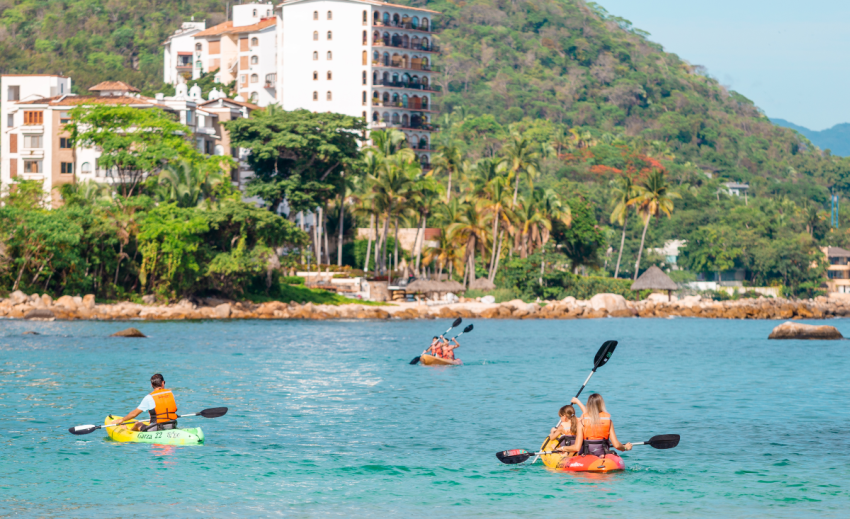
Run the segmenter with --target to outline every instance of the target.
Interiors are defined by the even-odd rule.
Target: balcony
[[[440,72],[441,70],[438,66],[425,65],[418,63],[389,63],[381,61],[373,61],[371,66],[378,68],[390,68],[404,70],[408,70],[426,72]]]
[[[384,81],[383,79],[379,79],[373,83],[373,86],[380,86],[392,88],[396,88],[409,89],[436,93],[440,92],[439,87],[432,85],[424,85],[420,83],[416,83],[400,81]]]
[[[277,74],[275,73],[270,73],[265,76],[265,79],[264,88],[269,89],[275,88]]]
[[[370,126],[373,129],[396,128],[402,130],[409,130],[433,132],[437,131],[436,127],[427,123],[423,123],[418,121],[413,121],[405,124],[401,122],[382,121],[373,121]]]
[[[401,102],[386,102],[373,98],[372,103],[372,107],[380,107],[393,109],[410,110],[420,111],[424,112],[437,113],[437,110],[430,110],[428,105],[417,104],[410,102],[406,105]]]
[[[380,39],[372,43],[372,47],[383,47],[400,48],[419,51],[436,53],[440,52],[439,46],[432,44],[424,45],[420,43],[416,44],[408,43],[406,45],[403,41],[397,40]]]
[[[26,124],[20,127],[21,133],[32,134],[44,134],[44,125],[40,124]]]
[[[424,28],[418,25],[414,26],[411,22],[396,22],[391,20],[386,22],[382,21],[374,21],[372,26],[377,28],[381,27],[390,28],[395,28],[415,31],[429,33],[433,32],[434,28],[433,24],[426,28]]]

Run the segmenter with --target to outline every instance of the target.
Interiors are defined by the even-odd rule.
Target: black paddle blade
[[[653,437],[648,441],[646,443],[657,449],[668,449],[676,447],[679,443],[680,439],[680,435],[676,434],[670,434],[666,435],[658,435]]]
[[[458,326],[462,323],[462,318],[460,317],[453,322],[452,327],[453,328],[457,327]]]
[[[612,355],[618,343],[619,342],[612,340],[604,342],[598,351],[594,359],[594,370],[606,364]]]
[[[414,365],[418,363],[420,360],[420,356],[418,356],[416,357],[410,361],[409,365]]]
[[[207,418],[215,418],[223,416],[227,413],[228,409],[227,407],[220,407],[214,408],[206,409],[197,414],[201,416]]]
[[[75,435],[84,435],[89,434],[93,432],[99,428],[95,425],[81,425],[69,428],[69,432]]]
[[[463,333],[468,333],[472,331],[473,329],[473,324],[468,325],[463,331]]]
[[[505,464],[517,464],[525,462],[532,454],[527,451],[523,449],[514,449],[516,450],[511,450],[499,452],[496,455],[499,460],[500,461]]]

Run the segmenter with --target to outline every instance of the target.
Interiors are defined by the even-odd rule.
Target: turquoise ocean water
[[[33,323],[0,320],[0,517],[115,517],[119,516],[216,517],[558,517],[654,518],[659,517],[847,517],[850,500],[850,347],[846,341],[766,341],[775,322],[680,319],[606,319],[574,321],[477,321],[458,352],[464,367],[432,368],[408,364],[447,323],[442,321],[348,322],[134,322],[150,339],[106,338],[129,323]],[[594,353],[606,338],[620,341],[612,360],[593,377],[587,390],[603,393],[622,441],[642,441],[656,434],[679,433],[681,446],[664,452],[644,446],[625,454],[626,472],[598,476],[552,472],[542,466],[505,466],[493,456],[497,451],[514,448],[536,449],[557,419],[557,409],[577,391],[590,370]],[[208,442],[200,448],[111,443],[102,430],[81,438],[67,433],[68,426],[101,422],[107,413],[126,414],[142,400],[153,372],[163,373],[183,413],[227,405],[231,411],[220,419],[186,418],[181,425],[203,427]],[[830,321],[850,336],[850,320]],[[37,330],[41,336],[22,336],[25,330]]]

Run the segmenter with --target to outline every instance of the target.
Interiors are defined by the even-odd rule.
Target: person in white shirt
[[[177,406],[172,392],[164,387],[164,377],[160,374],[154,374],[151,379],[152,392],[144,397],[139,406],[124,417],[115,419],[112,423],[119,424],[134,419],[143,412],[147,411],[150,415],[149,425],[140,421],[133,424],[131,430],[137,431],[146,430],[165,430],[177,428]]]

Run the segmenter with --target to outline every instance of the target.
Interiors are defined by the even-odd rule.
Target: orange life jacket
[[[599,413],[600,423],[596,425],[591,424],[589,417],[585,416],[582,417],[583,433],[584,439],[591,440],[607,440],[610,434],[610,430],[612,423],[610,413]]]
[[[154,400],[156,408],[150,411],[150,424],[165,422],[177,419],[177,407],[172,391],[164,388],[157,388],[150,393]]]

